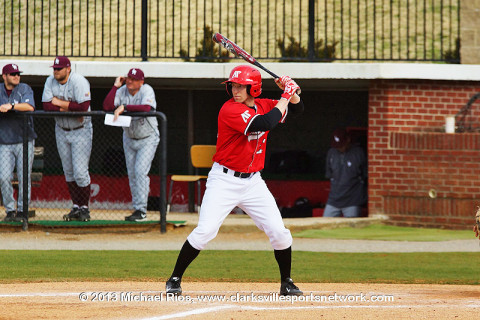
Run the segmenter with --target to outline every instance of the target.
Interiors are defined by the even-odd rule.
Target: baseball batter
[[[216,152],[213,158],[214,163],[208,175],[205,193],[202,202],[198,225],[187,238],[180,252],[173,272],[166,284],[166,293],[182,294],[181,279],[187,267],[216,235],[225,218],[237,205],[252,218],[258,228],[266,233],[274,250],[274,254],[280,270],[281,283],[280,295],[303,295],[291,278],[291,253],[292,237],[289,230],[284,225],[274,198],[268,189],[260,173],[264,166],[266,145],[268,134],[279,122],[284,122],[288,112],[293,113],[303,113],[304,106],[296,92],[299,87],[288,75],[274,80],[283,91],[280,100],[264,99],[256,98],[261,94],[262,86],[260,71],[252,67],[242,65],[233,69],[226,83],[227,92],[233,97],[222,106],[219,113]]]
[[[70,213],[63,216],[64,220],[90,221],[89,201],[90,197],[90,188],[89,161],[92,147],[93,129],[90,117],[55,117],[55,131],[57,147],[71,198],[73,203]],[[90,102],[91,98],[89,82],[83,76],[72,71],[70,60],[64,56],[59,56],[54,59],[53,70],[53,75],[49,76],[45,83],[42,99],[44,111],[60,111],[64,112],[83,111],[90,111]]]
[[[15,117],[15,112],[34,111],[35,109],[33,91],[30,86],[24,83],[20,83],[20,71],[18,65],[14,64],[6,64],[2,70],[2,75],[4,83],[0,87],[0,187],[4,206],[6,210],[6,216],[3,221],[23,221],[26,217],[21,214],[23,211],[23,133],[25,129],[27,130],[28,140],[28,165],[29,174],[31,173],[34,155],[34,144],[36,136],[34,129],[32,116],[28,118],[28,127],[24,128],[24,119],[20,117]],[[19,187],[18,192],[18,213],[15,209],[15,202],[12,184],[13,173],[16,166]],[[31,183],[29,178],[28,193],[28,199],[30,201]]]
[[[125,221],[141,221],[147,219],[147,206],[150,182],[148,175],[160,138],[158,127],[158,123],[156,117],[133,117],[129,127],[124,127],[123,140],[123,144],[130,187],[134,212],[129,216],[125,217]],[[114,111],[114,121],[121,114],[126,111],[131,112],[152,112],[156,110],[156,102],[154,90],[150,85],[144,83],[144,72],[136,67],[129,70],[127,77],[117,77],[112,88],[104,101],[103,106],[105,111]]]

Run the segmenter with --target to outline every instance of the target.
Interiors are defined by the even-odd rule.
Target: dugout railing
[[[0,16],[4,22],[0,25],[0,56],[15,56],[40,57],[63,55],[72,57],[111,58],[137,58],[142,60],[161,59],[168,60],[221,61],[234,58],[211,41],[212,32],[220,32],[258,59],[276,61],[416,61],[459,63],[460,59],[461,0],[375,0],[371,1],[353,0],[271,0],[231,1],[226,0],[204,1],[177,0],[173,1],[131,0],[106,1],[102,0],[76,1],[53,0],[49,1],[6,0],[0,2]]]
[[[23,140],[23,168],[18,169],[23,171],[23,212],[19,213],[24,219],[22,226],[23,230],[27,230],[30,224],[36,222],[53,222],[66,223],[63,219],[63,215],[67,214],[73,205],[69,194],[56,144],[54,117],[78,117],[87,116],[91,117],[93,126],[93,137],[89,168],[91,180],[90,200],[91,222],[69,222],[74,226],[95,226],[110,225],[121,222],[125,223],[124,218],[134,211],[131,202],[131,196],[123,151],[123,128],[108,126],[103,123],[107,112],[100,111],[82,112],[53,112],[37,111],[19,113],[13,116],[23,117],[26,128],[28,118],[32,116],[37,137],[34,145],[44,147],[42,180],[39,186],[31,186],[31,198],[28,202],[28,181],[29,177],[27,168],[28,137],[25,129]],[[160,140],[150,171],[150,194],[148,202],[147,222],[160,222],[160,230],[162,234],[166,232],[167,137],[167,118],[163,112],[138,112],[133,114],[124,113],[124,115],[151,117],[157,117],[159,125]],[[0,217],[3,221],[6,212],[0,212]],[[132,222],[131,225],[138,224],[143,222]],[[20,223],[11,222],[12,226]]]

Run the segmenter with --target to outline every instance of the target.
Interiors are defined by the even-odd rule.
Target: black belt
[[[234,171],[234,175],[235,177],[244,178],[249,178],[249,177],[254,175],[255,173],[256,172],[250,173],[246,173]],[[223,171],[224,173],[228,173],[229,169],[225,167],[223,167]]]
[[[85,125],[81,125],[81,126],[74,128],[67,128],[59,127],[65,131],[72,131],[77,130],[85,127],[83,126]]]

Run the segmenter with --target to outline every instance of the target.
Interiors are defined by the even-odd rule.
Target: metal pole
[[[193,94],[193,90],[188,90],[188,105],[187,118],[188,124],[187,131],[187,146],[188,164],[189,162],[188,169],[188,173],[191,175],[196,174],[192,165],[191,161],[190,152],[190,148],[194,143],[194,111]],[[188,212],[195,212],[195,183],[188,183]]]
[[[142,61],[147,61],[147,23],[148,19],[147,12],[148,5],[147,0],[142,0],[142,21],[141,30],[142,28],[141,35],[141,53]]]
[[[308,29],[308,57],[309,61],[313,61],[315,57],[314,47],[315,43],[315,12],[315,1],[313,0],[309,0],[309,8]]]
[[[23,170],[22,190],[23,194],[23,214],[22,212],[23,217],[22,230],[27,231],[28,229],[28,211],[29,207],[28,198],[28,190],[29,172],[28,167],[29,169],[29,159],[28,154],[29,150],[28,141],[28,123],[29,115],[23,115],[23,167],[21,170]],[[17,170],[20,170],[18,167]]]
[[[160,113],[160,141],[161,153],[160,157],[161,161],[160,168],[160,215],[161,233],[166,233],[166,188],[167,184],[166,180],[167,172],[167,119],[164,113]]]

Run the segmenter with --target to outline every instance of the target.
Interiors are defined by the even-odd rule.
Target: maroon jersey
[[[269,132],[247,132],[250,125],[255,117],[265,114],[272,110],[278,102],[278,100],[266,99],[255,99],[255,108],[251,108],[242,103],[235,102],[233,97],[223,105],[219,113],[218,120],[218,132],[216,148],[216,153],[213,158],[214,161],[232,170],[247,173],[261,171],[264,167],[267,137]],[[286,112],[282,118],[281,122],[285,120]]]

